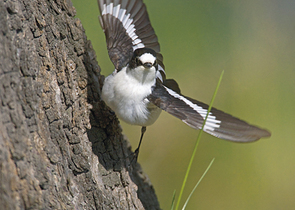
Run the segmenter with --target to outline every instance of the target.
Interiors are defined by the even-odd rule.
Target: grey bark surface
[[[124,138],[116,116],[100,99],[100,90],[103,81],[94,51],[84,32],[81,22],[75,18],[75,9],[69,0],[1,0],[0,5],[0,209],[160,209],[159,204],[153,188],[148,178],[142,171],[139,164],[129,168],[130,145]]]

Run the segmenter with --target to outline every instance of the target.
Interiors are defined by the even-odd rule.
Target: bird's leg
[[[146,126],[143,126],[141,129],[141,135],[139,143],[137,149],[135,151],[136,156],[138,156],[140,147],[141,145],[144,134],[146,131]]]
[[[130,161],[133,162],[133,161],[137,162],[137,158],[138,158],[139,151],[142,141],[144,134],[146,131],[146,126],[142,126],[141,131],[141,135],[139,143],[137,149],[134,151],[132,160]]]

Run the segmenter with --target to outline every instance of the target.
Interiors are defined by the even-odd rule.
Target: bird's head
[[[157,69],[157,54],[154,50],[147,48],[139,48],[141,49],[136,49],[133,54],[133,56],[129,63],[129,73],[130,73],[135,77],[142,82],[146,82],[153,80],[155,80],[155,77]]]
[[[148,70],[149,69],[153,67],[157,68],[156,67],[157,63],[157,55],[155,51],[151,49],[147,48],[139,48],[141,49],[136,49],[133,54],[133,56],[129,63],[129,67],[130,69],[134,69],[141,66]]]

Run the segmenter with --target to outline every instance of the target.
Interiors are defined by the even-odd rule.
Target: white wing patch
[[[158,71],[156,73],[156,77],[160,79],[162,82],[163,84],[163,78],[160,72],[161,72],[165,73],[163,74],[166,75],[165,71],[162,67],[162,66],[158,64]]]
[[[199,113],[202,117],[204,119],[206,118],[207,112],[208,110],[205,109],[198,105],[193,103],[184,97],[178,94],[172,90],[164,86],[168,93],[174,97],[179,99],[186,103],[189,106]],[[206,123],[204,127],[204,131],[214,131],[215,128],[219,128],[220,126],[221,121],[220,120],[216,120],[216,117],[210,112],[207,119]]]
[[[142,42],[142,40],[138,38],[138,37],[135,32],[136,31],[135,26],[136,25],[132,24],[133,20],[134,19],[130,18],[130,13],[126,14],[126,9],[122,9],[120,4],[116,5],[118,6],[113,7],[113,3],[107,4],[109,5],[104,4],[103,7],[102,15],[106,15],[109,14],[113,16],[119,20],[123,25],[128,35],[132,40],[133,46],[133,51],[134,51],[139,48],[144,48],[145,46]]]

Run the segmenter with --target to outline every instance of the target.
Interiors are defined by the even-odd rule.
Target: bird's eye
[[[138,66],[143,65],[140,59],[137,57],[135,60]]]

